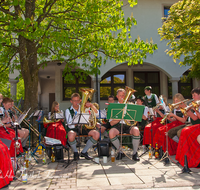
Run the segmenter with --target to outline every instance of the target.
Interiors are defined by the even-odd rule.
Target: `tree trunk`
[[[19,51],[21,63],[21,73],[24,80],[25,92],[25,96],[24,109],[26,110],[31,107],[33,111],[38,105],[38,74],[37,55],[37,50],[34,42],[26,39],[22,36],[19,36]]]
[[[38,108],[38,71],[39,69],[37,63],[37,49],[35,44],[34,41],[31,41],[23,37],[24,36],[19,36],[19,40],[18,38],[19,44],[19,53],[20,57],[21,73],[24,80],[25,93],[24,110],[28,110],[30,107],[31,109],[29,113],[30,114],[35,110]],[[36,122],[36,118],[34,117],[32,121],[33,121],[32,126],[37,129],[38,127],[38,122]],[[34,134],[32,143],[33,142],[37,139],[35,135]]]

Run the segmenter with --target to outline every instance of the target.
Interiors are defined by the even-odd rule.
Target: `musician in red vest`
[[[6,97],[2,100],[3,106],[1,109],[3,116],[3,118],[4,128],[1,124],[0,129],[0,138],[4,138],[10,140],[11,140],[11,142],[10,149],[9,149],[11,157],[14,157],[15,153],[15,132],[12,120],[8,111],[12,104],[12,100],[10,98]],[[17,154],[22,153],[23,151],[21,140],[22,137],[20,131],[22,131],[18,129],[18,131]]]
[[[13,167],[11,161],[10,154],[7,146],[0,140],[0,189],[9,185],[11,181],[13,181],[14,174],[13,169]]]
[[[187,116],[189,116],[191,120],[192,126],[187,126],[177,133],[178,137],[180,135],[178,146],[176,154],[176,160],[178,160],[181,165],[184,166],[185,160],[185,155],[187,158],[188,167],[195,167],[199,166],[200,162],[200,137],[200,107],[197,108],[199,109],[194,109],[194,108],[187,111]],[[196,102],[200,100],[200,88],[194,88],[191,92],[191,93],[195,103]]]
[[[58,119],[57,116],[60,118],[64,117],[63,111],[59,109],[59,103],[56,101],[55,100],[52,104],[51,111],[48,115],[48,119],[52,121],[52,122],[45,124],[44,125],[45,128],[47,128],[46,136],[52,138],[59,139],[64,146],[66,145],[66,133],[67,135],[64,125],[64,119]]]

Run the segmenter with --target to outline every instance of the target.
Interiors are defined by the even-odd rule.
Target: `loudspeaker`
[[[110,151],[109,142],[104,140],[101,141],[100,140],[97,144],[98,154],[99,157],[104,156],[105,156],[109,157],[110,153]]]
[[[56,145],[45,145],[46,147],[46,154],[48,155],[49,159],[51,159],[52,151],[52,147],[53,147],[55,154],[55,161],[62,161],[63,159],[63,146],[60,144]]]

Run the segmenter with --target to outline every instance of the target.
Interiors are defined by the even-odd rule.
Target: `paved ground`
[[[164,162],[158,162],[154,158],[150,159],[148,158],[148,154],[144,154],[141,158],[140,162],[135,162],[127,158],[124,158],[120,161],[111,162],[109,157],[107,164],[103,163],[102,158],[100,158],[100,164],[97,164],[91,161],[86,160],[82,158],[77,162],[73,162],[65,169],[66,163],[51,163],[44,165],[42,165],[42,160],[38,158],[39,164],[38,164],[33,160],[29,169],[29,176],[28,181],[25,185],[21,182],[20,171],[17,172],[18,179],[12,182],[8,187],[2,189],[5,190],[11,189],[20,190],[29,189],[27,190],[38,189],[55,190],[59,189],[90,190],[125,189],[164,189],[182,189],[187,190],[196,189],[200,189],[200,169],[193,168],[191,173],[181,173],[182,167],[177,165],[172,162],[168,165],[164,165]],[[92,149],[90,153],[96,156]],[[131,152],[127,151],[125,152],[130,156]],[[174,156],[172,158],[175,162]],[[66,160],[67,155],[65,155]]]

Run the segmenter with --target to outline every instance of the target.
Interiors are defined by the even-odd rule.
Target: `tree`
[[[72,77],[71,70],[76,68],[76,71],[83,71],[88,74],[99,72],[98,68],[101,64],[105,64],[108,58],[116,60],[116,62],[127,62],[129,65],[141,63],[148,53],[152,53],[158,47],[151,43],[146,43],[138,38],[132,42],[129,31],[133,24],[137,24],[133,16],[125,20],[122,8],[123,4],[123,0],[36,0],[1,0],[0,3],[0,61],[1,71],[8,68],[11,72],[15,68],[19,70],[24,80],[25,92],[25,100],[24,104],[25,109],[29,107],[35,108],[38,103],[38,69],[47,65],[49,61],[57,63],[58,61],[65,64],[66,77],[69,81]],[[129,0],[130,6],[134,6],[137,0]],[[80,59],[82,63],[83,70],[80,69]],[[79,76],[84,78],[84,75]]]
[[[168,55],[173,56],[174,61],[175,61],[184,55],[184,61],[180,61],[179,65],[187,65],[191,66],[190,76],[197,77],[195,78],[200,78],[200,0],[184,0],[176,3],[170,8],[169,15],[163,25],[158,31],[161,37],[161,40],[168,40],[167,46],[168,44],[171,48],[167,50]]]
[[[5,97],[9,97],[11,96],[10,89],[10,84],[8,83],[9,77],[9,70],[7,69],[2,73],[1,74],[1,78],[0,83],[1,89],[0,94],[1,94]]]

